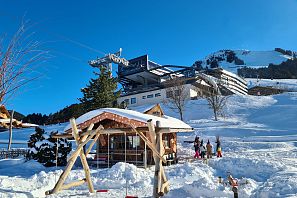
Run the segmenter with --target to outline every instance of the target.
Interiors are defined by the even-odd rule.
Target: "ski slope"
[[[237,73],[237,69],[246,66],[246,67],[255,68],[268,67],[270,63],[271,64],[278,65],[292,58],[292,56],[286,55],[274,50],[261,51],[239,50],[232,50],[238,58],[244,62],[244,64],[236,65],[235,61],[231,62],[231,63],[227,61],[226,51],[225,50],[221,50],[207,56],[202,62],[202,64],[205,68],[206,66],[210,67],[211,66],[207,64],[207,60],[211,60],[214,57],[218,57],[223,60],[218,61],[218,65],[222,68],[228,71],[232,72],[236,74]]]
[[[187,123],[196,129],[194,133],[178,133],[178,155],[182,157],[190,157],[194,155],[194,149],[192,144],[184,143],[185,140],[193,140],[197,134],[205,141],[210,140],[214,145],[215,135],[220,135],[222,142],[223,158],[212,158],[206,165],[200,160],[164,167],[170,183],[170,192],[164,197],[234,197],[230,187],[218,183],[218,176],[225,178],[228,171],[235,177],[249,180],[248,184],[239,187],[239,197],[297,197],[297,95],[297,91],[273,96],[233,96],[229,98],[227,107],[225,111],[225,116],[218,121],[214,121],[211,109],[209,109],[205,100],[190,101],[187,105],[185,116]],[[126,179],[128,183],[128,194],[140,197],[150,197],[152,193],[154,169],[150,168],[146,170],[129,164],[119,163],[109,169],[91,169],[91,175],[96,189],[109,189],[108,193],[89,194],[86,184],[48,197],[125,197]],[[58,176],[62,173],[63,167],[46,168],[35,161],[21,162],[15,162],[0,168],[0,197],[45,197],[44,192],[53,188]],[[26,140],[33,131],[29,129],[15,131],[13,137],[17,140]],[[68,182],[84,177],[84,172],[78,167],[69,174]],[[68,123],[60,125],[46,126],[47,131],[62,129]],[[170,116],[177,117],[177,113],[163,105],[164,112]],[[8,134],[0,133],[0,139],[5,139]]]

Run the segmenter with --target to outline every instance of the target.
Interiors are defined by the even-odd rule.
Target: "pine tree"
[[[117,106],[117,102],[116,104],[117,99],[120,95],[120,90],[117,91],[117,78],[111,77],[111,72],[106,69],[106,67],[102,66],[100,68],[100,74],[93,72],[99,77],[96,79],[92,79],[89,81],[89,85],[87,85],[87,87],[82,89],[83,97],[78,100],[84,104],[84,108],[88,111],[100,108],[115,107]]]
[[[35,128],[35,133],[31,135],[29,140],[28,143],[28,148],[30,149],[28,154],[28,158],[36,160],[40,163],[47,167],[56,165],[56,157],[58,162],[57,165],[60,166],[65,166],[67,163],[67,156],[70,152],[72,148],[72,147],[71,143],[66,140],[68,139],[59,138],[57,143],[57,139],[52,138],[52,135],[57,133],[58,132],[53,132],[49,135],[46,134],[44,130],[38,127]],[[57,146],[58,144],[58,148],[57,150]]]

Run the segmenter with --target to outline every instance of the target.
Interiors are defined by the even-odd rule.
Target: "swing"
[[[126,132],[124,133],[125,141],[125,172],[126,188],[126,194],[125,198],[138,198],[138,196],[134,196],[128,195],[128,187],[127,174],[126,170],[127,160],[127,141]],[[136,165],[137,163],[137,152],[136,154]],[[136,147],[136,153],[137,151],[137,145]],[[136,132],[136,136],[137,138],[137,134]]]

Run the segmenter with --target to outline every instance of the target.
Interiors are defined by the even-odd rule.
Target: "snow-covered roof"
[[[102,108],[100,109],[94,110],[87,113],[83,115],[76,119],[76,124],[78,125],[83,123],[101,114],[106,113],[110,113],[125,117],[129,119],[139,121],[145,123],[149,120],[150,120],[150,118],[155,125],[156,121],[160,121],[160,127],[165,128],[169,128],[188,129],[192,129],[192,127],[180,120],[169,116],[159,117],[152,115],[144,114],[136,111],[124,109],[112,108]],[[64,131],[68,131],[71,127],[69,123],[65,128]]]
[[[135,111],[143,113],[151,109],[155,106],[157,105],[154,104],[147,104],[143,105],[134,107],[128,107],[129,109]]]

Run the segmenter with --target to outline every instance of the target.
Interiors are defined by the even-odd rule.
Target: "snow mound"
[[[270,178],[261,186],[257,190],[253,195],[253,197],[296,197],[297,193],[297,170],[295,167],[295,169],[288,171],[282,171],[275,174]]]
[[[1,159],[0,162],[0,169],[1,169],[14,166],[17,165],[23,164],[25,161],[25,159],[23,158],[19,158],[17,159]]]
[[[282,165],[276,162],[277,163],[271,163],[271,161],[259,159],[251,159],[243,158],[245,156],[242,156],[242,158],[237,157],[236,158],[230,157],[225,157],[221,159],[217,160],[213,160],[209,162],[209,165],[213,168],[217,170],[218,174],[225,175],[226,175],[226,172],[230,172],[234,177],[239,178],[245,177],[246,178],[251,178],[257,181],[265,181],[269,178],[276,172],[283,170],[283,169]]]

